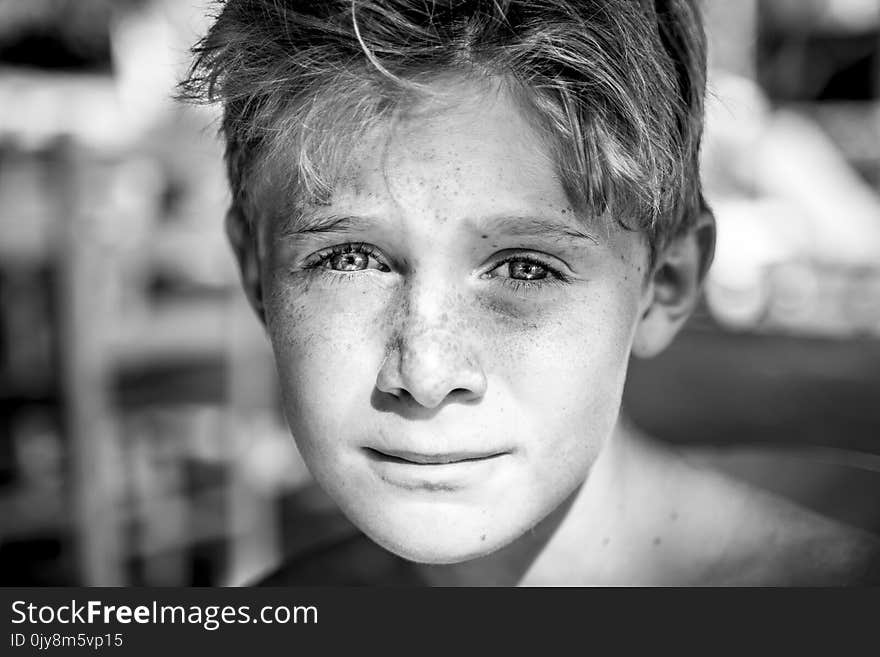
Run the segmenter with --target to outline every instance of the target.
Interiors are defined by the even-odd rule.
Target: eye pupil
[[[509,274],[511,278],[522,280],[539,280],[547,277],[547,269],[543,266],[539,264],[522,260],[518,260],[508,263]]]

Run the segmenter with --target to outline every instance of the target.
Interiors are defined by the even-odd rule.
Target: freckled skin
[[[421,113],[417,107],[366,137],[352,153],[349,166],[327,207],[315,207],[316,213],[370,218],[349,234],[310,235],[289,246],[266,225],[262,235],[268,254],[262,264],[267,325],[277,360],[285,413],[301,452],[318,482],[365,533],[392,551],[417,562],[450,563],[475,558],[512,543],[559,506],[582,484],[617,418],[628,359],[645,289],[636,271],[648,258],[642,236],[632,232],[595,230],[603,236],[598,245],[559,246],[480,227],[479,218],[498,215],[561,217],[572,225],[578,222],[539,138],[505,95],[472,88],[453,104]],[[377,477],[363,449],[381,445],[428,453],[469,450],[505,451],[507,456],[467,485],[405,490]],[[323,249],[361,241],[375,246],[390,271],[372,268],[350,273],[305,267],[302,263]],[[568,278],[515,289],[499,259],[511,251],[535,254]]]

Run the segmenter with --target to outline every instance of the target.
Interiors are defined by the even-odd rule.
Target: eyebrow
[[[317,234],[328,234],[349,232],[355,228],[362,226],[368,219],[361,217],[333,215],[326,216],[303,214],[286,219],[279,230],[281,237],[289,237],[298,235]]]
[[[597,236],[570,222],[552,217],[530,216],[515,216],[505,215],[473,221],[474,226],[485,233],[495,232],[514,237],[545,237],[561,241],[572,239],[589,242],[593,245],[599,246],[600,242]]]
[[[586,241],[597,247],[600,243],[598,237],[569,222],[555,218],[535,216],[521,216],[502,215],[468,221],[476,231],[483,233],[497,233],[514,237],[541,237],[561,241],[573,240]],[[304,214],[286,220],[280,231],[281,238],[302,235],[347,233],[363,227],[365,223],[371,222],[371,218],[346,215],[328,215],[324,216]]]

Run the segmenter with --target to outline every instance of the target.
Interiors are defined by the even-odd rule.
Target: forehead
[[[361,212],[371,206],[378,212],[431,207],[445,217],[494,214],[506,211],[527,212],[563,211],[569,207],[569,201],[556,174],[556,168],[547,146],[513,97],[501,87],[484,83],[458,81],[436,86],[418,102],[398,109],[391,118],[368,132],[360,139],[344,162],[330,199],[332,206],[345,206],[355,202]]]

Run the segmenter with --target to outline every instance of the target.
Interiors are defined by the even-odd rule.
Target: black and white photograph
[[[880,0],[0,0],[0,587],[530,587],[605,588],[880,587]]]

